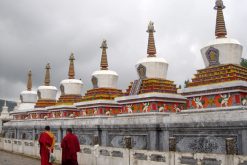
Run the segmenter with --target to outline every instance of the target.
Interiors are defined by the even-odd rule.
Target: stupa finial
[[[101,64],[100,63],[101,70],[108,70],[108,66],[107,55],[106,50],[108,47],[107,46],[107,42],[108,41],[104,40],[103,41],[100,48],[102,49]]]
[[[147,51],[148,57],[155,57],[156,55],[156,51],[154,38],[154,34],[153,34],[155,31],[154,27],[154,23],[151,21],[150,20],[147,31],[149,34],[148,42],[148,46]]]
[[[8,106],[7,105],[7,101],[5,99],[4,103],[4,107]]]
[[[224,4],[222,0],[216,0],[214,9],[217,10],[216,26],[215,30],[215,34],[216,38],[225,38],[227,34],[227,30],[226,29],[224,17],[223,13],[223,9],[225,8]]]
[[[69,59],[70,60],[69,71],[68,73],[69,79],[74,79],[75,74],[74,67],[74,59],[75,61],[74,55],[72,52]]]
[[[27,86],[27,90],[30,91],[32,90],[32,74],[31,69],[28,73],[28,77]]]
[[[45,86],[49,86],[50,84],[50,70],[51,68],[49,63],[48,63],[45,68],[46,70],[44,84]]]

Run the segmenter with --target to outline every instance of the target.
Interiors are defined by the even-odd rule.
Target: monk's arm
[[[53,149],[54,148],[56,139],[54,135],[53,135],[52,139],[52,143],[50,148]]]

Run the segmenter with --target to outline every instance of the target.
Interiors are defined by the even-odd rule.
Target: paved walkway
[[[40,161],[36,159],[31,158],[23,156],[10,153],[2,151],[0,151],[0,165],[40,165]]]

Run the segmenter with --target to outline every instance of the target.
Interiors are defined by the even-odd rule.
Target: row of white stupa
[[[216,36],[216,39],[213,40],[201,49],[201,53],[204,61],[205,66],[208,67],[209,63],[207,56],[207,50],[211,47],[215,48],[219,50],[219,64],[235,64],[239,65],[241,60],[243,48],[241,44],[237,40],[225,37],[220,37]],[[140,65],[145,66],[146,70],[146,78],[155,78],[166,79],[167,76],[168,64],[164,58],[160,57],[156,57],[156,51],[154,41],[153,33],[155,32],[154,27],[151,21],[148,26],[147,32],[149,33],[148,48],[147,52],[148,56],[138,61],[136,65],[136,69]],[[97,78],[97,88],[117,88],[118,74],[114,71],[108,70],[108,67],[106,53],[107,45],[105,40],[101,45],[102,51],[101,68],[99,71],[95,71],[92,76]],[[62,80],[60,84],[63,88],[63,95],[81,95],[82,91],[83,83],[82,81],[74,78],[74,64],[73,62],[74,58],[73,53],[70,57],[69,79]],[[28,86],[28,90],[22,91],[21,94],[21,103],[16,109],[15,107],[15,112],[20,111],[24,111],[33,110],[35,104],[37,100],[37,91],[32,90]],[[57,90],[56,86],[45,85],[38,87],[39,98],[42,99],[55,100],[56,98]],[[224,6],[222,0],[216,0],[216,7],[221,7],[221,10]],[[29,77],[31,77],[31,73],[29,73]]]

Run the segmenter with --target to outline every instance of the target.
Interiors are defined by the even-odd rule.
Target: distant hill
[[[18,104],[16,102],[12,101],[7,101],[6,103],[9,109],[7,110],[12,111],[13,111],[14,107]],[[4,105],[5,100],[0,99],[0,113],[2,110],[2,108]]]

